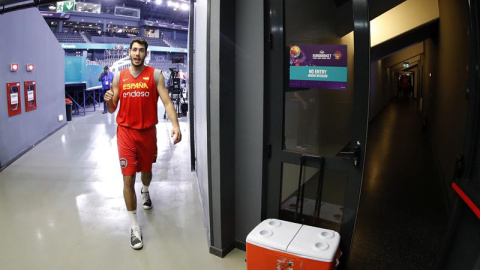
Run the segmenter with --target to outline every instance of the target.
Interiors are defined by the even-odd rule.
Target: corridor
[[[175,146],[170,142],[169,133],[172,126],[170,122],[160,119],[157,129],[158,158],[152,169],[153,175],[150,192],[153,204],[153,210],[144,211],[140,206],[136,211],[144,239],[144,248],[136,252],[130,246],[129,221],[122,193],[123,185],[117,152],[115,115],[103,114],[98,110],[83,116],[74,116],[73,120],[22,156],[0,173],[0,229],[3,233],[0,249],[0,268],[12,270],[35,269],[39,270],[82,269],[201,269],[224,270],[245,269],[245,252],[236,249],[223,259],[210,254],[202,209],[199,197],[196,173],[190,171],[189,138],[188,118],[179,118],[180,126],[184,139]],[[137,200],[141,203],[140,191],[141,183],[139,173],[136,180]],[[159,114],[164,112],[163,105],[159,104]]]
[[[447,215],[444,191],[435,168],[431,145],[426,134],[422,129],[420,112],[416,100],[393,100],[369,125],[365,171],[357,221],[353,243],[353,247],[348,269],[385,269],[392,270],[397,269],[408,270],[433,269],[437,255],[442,245],[442,238],[445,232],[448,219]]]

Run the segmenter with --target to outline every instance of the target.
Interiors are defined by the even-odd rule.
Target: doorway
[[[266,53],[267,75],[265,88],[268,96],[266,128],[269,152],[267,189],[264,197],[262,219],[273,217],[336,230],[342,235],[341,248],[344,255],[341,259],[347,258],[354,229],[362,179],[368,119],[369,57],[370,43],[367,1],[356,1],[304,0],[300,2],[292,0],[274,0],[269,3],[271,12],[269,18],[270,48]]]
[[[366,139],[369,122],[381,111],[388,112],[387,104],[395,104],[412,121],[406,121],[407,127],[419,124],[414,131],[422,136],[418,147],[424,147],[430,156],[423,155],[420,161],[427,161],[421,166],[436,169],[438,173],[427,173],[430,180],[418,181],[411,185],[423,185],[427,182],[433,183],[435,190],[433,212],[438,212],[439,232],[445,219],[445,197],[452,197],[448,187],[456,156],[462,153],[467,110],[464,91],[455,91],[459,85],[466,85],[468,81],[469,44],[468,37],[468,15],[465,1],[460,5],[455,0],[438,3],[448,12],[443,13],[442,21],[461,20],[453,26],[434,22],[407,33],[407,38],[392,40],[379,45],[386,56],[409,46],[421,46],[428,54],[412,58],[402,58],[411,65],[400,70],[394,66],[370,61],[370,37],[362,31],[368,29],[368,14],[357,1],[353,5],[348,1],[302,1],[302,5],[284,0],[272,1],[268,2],[270,7],[269,27],[269,47],[266,52],[266,88],[268,100],[266,116],[269,160],[262,218],[275,217],[325,227],[339,231],[342,237],[342,247],[347,259],[350,254],[351,243],[357,220],[359,197],[364,198],[362,183],[376,171],[364,172],[364,164],[368,165],[368,156],[364,159]],[[304,44],[325,45],[347,45],[347,87],[345,91],[335,90],[325,85],[317,87],[308,86],[298,87],[292,80],[299,80],[292,71],[291,55],[298,55],[295,46]],[[398,79],[406,81],[405,90],[397,97]],[[424,40],[417,38],[433,27],[437,31]],[[449,58],[447,50],[454,51],[461,50],[461,57]],[[380,83],[376,79],[372,66],[379,66]],[[353,29],[351,43],[341,41]],[[354,237],[368,242],[367,234],[359,234]],[[318,162],[307,163],[310,157],[319,158]],[[421,175],[425,174],[417,168],[410,171]],[[407,193],[399,201],[412,199]],[[333,214],[329,218],[324,215],[332,209]],[[399,117],[398,111],[386,116]],[[402,146],[400,141],[394,139],[395,146]],[[327,206],[324,210],[318,208],[318,203]],[[373,154],[382,153],[382,149],[377,149]],[[318,10],[322,10],[329,14],[318,14]],[[366,20],[362,21],[362,11],[366,16]],[[408,149],[408,143],[403,142],[403,147]],[[381,60],[377,52],[375,61]],[[387,117],[387,125],[393,122]],[[453,141],[448,147],[443,144]],[[399,97],[408,102],[401,103]],[[341,118],[347,114],[352,118]],[[388,155],[401,154],[397,151]],[[396,247],[391,252],[399,252]]]

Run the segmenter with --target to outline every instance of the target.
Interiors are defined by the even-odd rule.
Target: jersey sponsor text
[[[129,92],[123,92],[123,96],[124,98],[129,97],[149,97],[149,94],[151,94],[147,91],[131,91]]]

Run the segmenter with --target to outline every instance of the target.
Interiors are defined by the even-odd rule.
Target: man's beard
[[[144,64],[145,58],[142,59],[140,64],[139,65],[135,65],[133,61],[133,57],[130,56],[131,64],[132,66],[136,67],[140,67]]]

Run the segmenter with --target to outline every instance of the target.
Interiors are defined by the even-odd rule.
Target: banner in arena
[[[48,18],[65,19],[70,19],[70,13],[59,12],[41,11],[40,11],[42,16]]]
[[[290,81],[289,86],[292,88],[317,88],[339,90],[347,90],[347,45],[327,44],[325,45],[294,45],[290,47],[289,61],[290,69]]]

